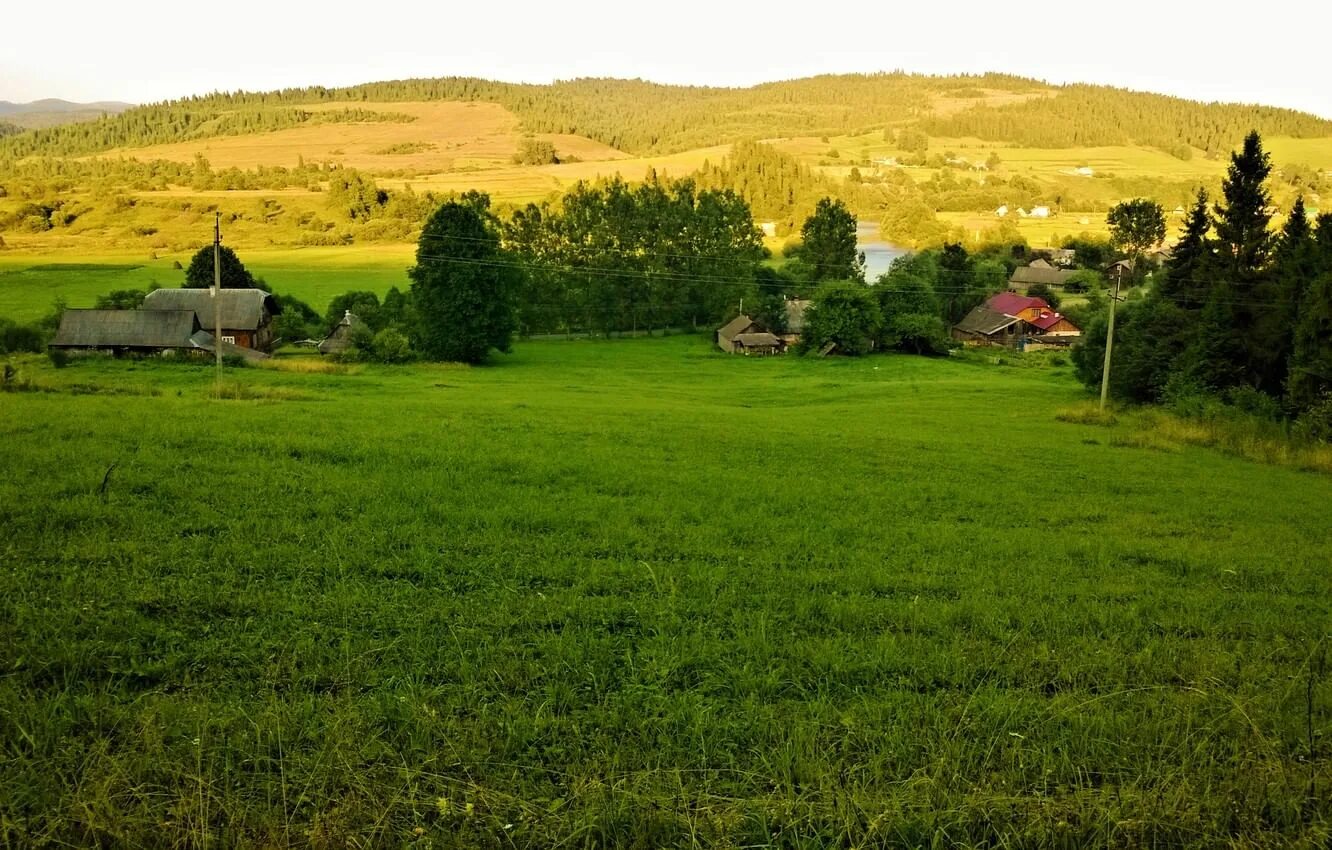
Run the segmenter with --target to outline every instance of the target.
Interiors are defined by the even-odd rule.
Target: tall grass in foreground
[[[211,399],[212,369],[96,358],[55,369],[38,357],[18,367],[46,386],[96,385],[109,391],[0,393],[0,847],[765,847],[1324,847],[1332,837],[1332,686],[1328,668],[1332,479],[1205,450],[1153,451],[1113,439],[1137,433],[1131,412],[1104,429],[1054,421],[1051,414],[1084,398],[1066,367],[1009,369],[950,359],[881,356],[864,359],[726,358],[698,339],[523,344],[488,368],[372,367],[347,375],[242,368],[226,376],[250,402]],[[144,383],[159,395],[113,395],[110,390]]]

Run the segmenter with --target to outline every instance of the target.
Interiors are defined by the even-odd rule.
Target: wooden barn
[[[780,354],[785,348],[783,341],[775,335],[769,332],[751,332],[738,334],[733,339],[732,353],[765,355]]]
[[[1021,319],[992,309],[985,305],[979,305],[951,329],[953,338],[967,345],[994,345],[1016,347],[1023,323]]]
[[[742,314],[731,321],[716,331],[716,343],[724,351],[731,353],[741,353],[736,347],[735,341],[738,336],[748,334],[768,333],[767,329],[749,317]]]
[[[215,327],[215,309],[221,309],[222,331],[222,343],[263,352],[271,351],[273,340],[271,325],[273,317],[281,312],[281,307],[271,294],[257,289],[223,289],[216,298],[209,289],[155,289],[147,295],[141,308],[144,312],[189,310],[197,315],[200,327],[211,334]]]
[[[66,350],[93,350],[108,351],[118,354],[128,353],[149,354],[172,350],[197,348],[195,337],[201,330],[196,314],[191,310],[162,310],[158,311],[69,309],[62,314],[60,326],[48,347]]]

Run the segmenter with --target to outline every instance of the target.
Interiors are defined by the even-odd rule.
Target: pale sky
[[[355,3],[236,0],[224,2],[49,1],[11,3],[0,18],[0,100],[25,101],[46,97],[147,102],[218,90],[260,90],[303,85],[342,85],[396,78],[459,75],[535,83],[582,76],[636,77],[670,83],[738,85],[824,73],[902,69],[930,73],[1002,71],[1058,82],[1102,83],[1199,99],[1260,103],[1298,108],[1332,118],[1332,72],[1325,57],[1332,42],[1332,4],[1324,0],[1270,0],[1240,5],[1229,0],[1086,3],[1046,0],[840,4],[675,0],[650,4],[621,0],[410,2],[391,0]]]

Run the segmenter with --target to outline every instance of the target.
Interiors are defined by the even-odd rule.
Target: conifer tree
[[[1165,273],[1157,288],[1161,295],[1183,309],[1200,310],[1206,299],[1207,283],[1203,276],[1204,270],[1211,256],[1211,249],[1208,238],[1211,227],[1209,212],[1209,199],[1206,189],[1199,189],[1195,203],[1190,211],[1182,237],[1175,246],[1165,269]]]
[[[1289,363],[1293,353],[1295,331],[1299,323],[1299,310],[1305,291],[1316,275],[1316,248],[1302,197],[1298,197],[1294,203],[1272,253],[1271,276],[1257,287],[1260,307],[1254,311],[1254,322],[1250,331],[1252,359],[1259,388],[1275,396],[1280,396],[1286,386]]]

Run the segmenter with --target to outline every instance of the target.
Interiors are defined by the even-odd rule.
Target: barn
[[[221,309],[222,343],[263,352],[271,351],[273,342],[272,318],[281,312],[281,306],[271,294],[257,289],[222,289],[216,298],[210,289],[179,288],[154,290],[148,294],[140,308],[140,312],[169,311],[192,311],[197,315],[200,327],[211,334],[215,327],[215,309]]]
[[[767,329],[743,313],[716,331],[716,342],[721,349],[729,353],[742,353],[736,346],[736,338],[742,335],[749,334],[768,333]]]
[[[193,310],[162,310],[150,312],[138,310],[67,309],[62,315],[59,327],[48,347],[73,351],[80,349],[143,354],[158,353],[168,350],[197,348],[193,338],[202,329]]]

